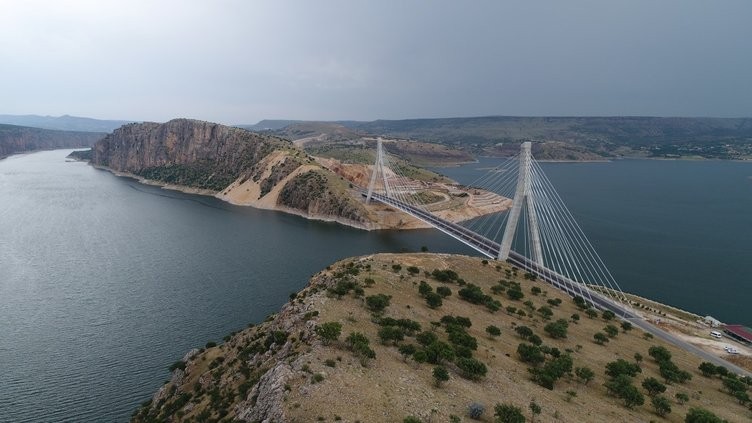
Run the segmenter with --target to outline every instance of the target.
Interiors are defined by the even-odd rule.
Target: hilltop
[[[718,375],[719,368],[703,365],[700,359],[620,322],[609,314],[599,312],[509,265],[463,256],[431,254],[381,254],[343,260],[314,275],[304,289],[290,296],[289,302],[263,322],[227,336],[221,345],[210,342],[171,365],[172,378],[133,414],[133,422],[189,421],[307,422],[311,421],[382,422],[468,422],[475,413],[485,422],[494,421],[495,405],[515,416],[515,406],[524,417],[531,418],[531,402],[537,404],[535,422],[665,421],[681,422],[687,414],[703,408],[731,422],[750,419],[748,392],[752,380]]]
[[[13,154],[38,150],[89,147],[94,144],[97,140],[103,137],[104,133],[88,132],[60,131],[12,125],[0,124],[0,159]]]
[[[320,134],[343,133],[342,127],[361,138],[377,136],[440,144],[476,156],[508,156],[517,153],[520,142],[533,141],[533,155],[540,160],[601,160],[622,157],[752,159],[752,118],[693,118],[616,116],[610,117],[541,117],[487,116],[480,117],[361,121],[316,122],[286,121],[261,121],[254,129],[264,128],[280,134],[300,132],[300,128],[316,128]]]
[[[311,155],[288,140],[269,133],[255,133],[239,128],[190,119],[175,119],[165,123],[135,123],[122,126],[95,144],[91,156],[92,163],[120,174],[137,177],[144,182],[216,197],[234,204],[283,211],[315,219],[330,220],[365,229],[426,227],[421,221],[394,212],[391,208],[376,203],[366,204],[357,186],[367,186],[370,165]],[[416,168],[404,162],[398,162],[402,173],[408,175],[430,208],[440,216],[454,220],[463,220],[503,210],[509,207],[510,201],[498,195],[480,190],[465,188],[432,172]]]
[[[56,116],[24,115],[0,115],[0,123],[47,129],[66,131],[91,132],[106,133],[111,132],[115,129],[125,124],[133,122],[124,120],[105,120],[73,116],[68,115]]]

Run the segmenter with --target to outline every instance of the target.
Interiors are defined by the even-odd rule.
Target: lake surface
[[[725,322],[752,325],[752,162],[640,160],[620,160],[606,163],[540,163],[543,169],[623,290],[704,315],[709,314]],[[472,183],[482,172],[499,165],[500,159],[484,158],[477,163],[461,167],[435,169],[461,182]]]
[[[376,252],[418,251],[424,244],[434,251],[472,254],[471,250],[434,230],[403,232],[366,232],[331,223],[315,222],[282,213],[232,206],[216,199],[163,190],[97,170],[84,163],[64,161],[70,149],[10,157],[0,161],[0,422],[124,422],[141,402],[149,398],[169,376],[167,367],[191,348],[200,347],[277,311],[291,293],[304,287],[310,276],[340,258]]]
[[[150,396],[169,376],[166,367],[194,347],[199,347],[278,310],[292,292],[304,287],[310,275],[340,258],[383,251],[419,250],[424,244],[434,251],[474,254],[468,248],[437,231],[367,232],[269,211],[235,207],[215,199],[162,190],[64,159],[69,151],[51,151],[0,159],[0,422],[33,422],[126,421],[135,407]],[[752,163],[623,160],[611,163],[544,164],[544,168],[623,289],[701,313],[710,313],[723,320],[751,324],[752,238]],[[479,177],[478,168],[494,167],[499,160],[485,159],[474,165],[440,170],[459,181],[471,182]]]

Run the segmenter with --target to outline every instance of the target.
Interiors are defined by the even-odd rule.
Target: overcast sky
[[[489,115],[624,115],[752,117],[752,1],[664,1],[648,0],[602,1],[324,1],[136,0],[118,1],[0,0],[0,114],[67,114],[100,118],[164,121],[174,117],[189,117],[226,123],[252,123],[265,118],[325,120],[344,119],[360,120]]]

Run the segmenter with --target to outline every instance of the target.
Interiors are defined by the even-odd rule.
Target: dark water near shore
[[[608,163],[541,163],[543,169],[618,282],[623,290],[704,315],[709,314],[725,322],[752,325],[752,162],[705,161],[621,160]],[[479,170],[498,166],[499,159],[484,158],[478,163],[456,168],[436,169],[460,182],[471,183],[481,175]]]
[[[290,293],[301,289],[312,274],[341,258],[376,252],[418,251],[424,244],[434,251],[473,254],[468,248],[433,230],[370,233],[331,223],[315,222],[286,214],[232,206],[217,199],[162,190],[92,168],[84,163],[64,161],[69,151],[52,151],[12,157],[0,161],[0,422],[122,422],[170,376],[166,368],[191,348],[203,346],[209,340],[220,341],[225,335],[278,310]]]
[[[166,191],[112,175],[78,162],[65,162],[66,150],[16,156],[0,161],[0,422],[36,422],[123,421],[169,377],[166,367],[190,349],[262,319],[286,301],[289,293],[304,287],[310,275],[340,258],[373,252],[415,250],[426,244],[433,251],[473,254],[469,249],[434,230],[371,233],[268,211],[232,206],[211,198]],[[624,289],[701,313],[710,313],[723,320],[751,324],[752,274],[752,163],[712,162],[621,161],[612,163],[544,164],[545,170]],[[484,159],[480,164],[441,170],[459,181],[471,182],[478,177],[477,169],[496,165],[497,161]]]

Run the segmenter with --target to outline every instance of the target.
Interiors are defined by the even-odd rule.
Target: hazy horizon
[[[301,120],[360,120],[495,116],[581,117],[586,116],[752,117],[752,56],[746,54],[752,31],[745,18],[752,15],[752,3],[741,1],[714,3],[687,1],[605,3],[592,1],[504,3],[487,1],[468,3],[440,2],[358,3],[344,1],[255,3],[231,0],[206,2],[171,0],[152,4],[144,0],[104,2],[88,0],[66,2],[38,1],[0,3],[0,81],[4,99],[0,114],[55,116],[68,115],[100,119],[165,121],[179,116],[230,124],[251,124],[266,119]]]

